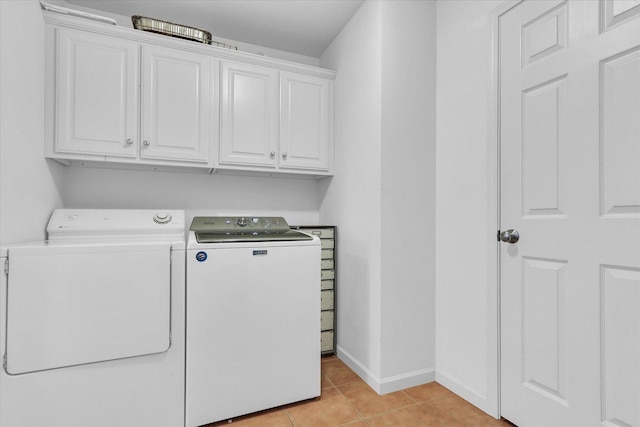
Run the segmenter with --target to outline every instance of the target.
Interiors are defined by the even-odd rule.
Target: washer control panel
[[[283,217],[264,217],[242,216],[240,217],[194,217],[191,225],[190,230],[197,232],[215,233],[219,234],[270,233],[285,232],[290,230],[289,226]]]

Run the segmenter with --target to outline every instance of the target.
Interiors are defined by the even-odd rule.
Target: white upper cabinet
[[[58,31],[57,56],[57,87],[55,152],[62,153],[87,154],[134,158],[138,155],[135,143],[137,138],[138,86],[138,44],[127,40],[64,29]]]
[[[211,120],[209,76],[211,59],[205,56],[156,46],[144,46],[142,52],[143,71],[142,76],[142,143],[140,155],[143,159],[177,160],[207,163],[210,157],[211,133]]]
[[[154,169],[213,172],[294,174],[299,176],[320,177],[333,175],[333,97],[335,72],[323,69],[212,46],[45,11],[46,53],[46,123],[45,156],[67,164]]]
[[[54,78],[55,96],[54,117],[56,133],[53,149],[48,152],[49,157],[66,160],[99,161],[142,165],[181,166],[198,166],[212,168],[212,120],[210,75],[213,59],[205,55],[182,52],[176,49],[159,46],[146,46],[121,38],[68,29],[58,29],[56,38],[57,54],[57,67]]]
[[[278,71],[270,68],[232,61],[222,61],[221,117],[220,128],[221,134],[219,164],[258,166],[262,167],[275,168],[277,164],[278,142],[278,111],[279,107],[278,78]]]
[[[332,81],[324,78],[288,71],[281,71],[270,68],[233,61],[222,61],[221,70],[222,79],[221,116],[221,131],[219,168],[231,165],[236,169],[245,168],[252,170],[274,170],[288,172],[308,172],[329,175],[333,153],[332,134]]]
[[[323,171],[329,171],[329,159],[332,153],[330,120],[332,99],[331,82],[327,79],[290,72],[282,72],[280,76],[280,99],[281,105],[280,128],[280,157],[279,162],[280,168],[303,169],[311,169]]]

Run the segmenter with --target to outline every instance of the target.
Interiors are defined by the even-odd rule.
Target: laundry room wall
[[[327,184],[327,192],[320,208],[320,222],[336,223],[339,228],[337,299],[339,355],[377,391],[384,393],[433,380],[435,376],[435,282],[435,204],[435,1],[381,1],[373,0],[364,4],[321,57],[321,65],[336,70],[336,177]]]
[[[45,239],[45,227],[52,210],[63,205],[60,190],[64,166],[44,159],[44,25],[38,1],[1,0],[0,5],[0,245]]]
[[[438,381],[492,415],[498,415],[498,320],[496,216],[497,207],[495,125],[491,115],[496,102],[492,99],[495,89],[492,84],[492,27],[493,11],[508,1],[469,0],[465,1],[439,1],[437,9],[438,30],[437,59],[438,90],[437,97],[437,190],[436,211],[437,215],[436,260],[436,364]]]
[[[333,180],[320,183],[328,187],[320,208],[320,220],[324,223],[338,225],[337,274],[336,288],[337,298],[337,344],[340,357],[374,388],[378,388],[381,381],[380,329],[381,325],[381,186],[381,73],[381,10],[378,2],[365,2],[343,29],[321,57],[322,66],[336,70],[335,93],[335,175]]]
[[[186,209],[188,221],[195,215],[249,215],[282,216],[291,224],[301,225],[308,224],[318,224],[319,195],[317,181],[310,179],[259,177],[160,172],[74,167],[68,167],[65,172],[62,196],[65,207],[72,208],[167,209]]]
[[[382,1],[382,4],[382,261],[382,326],[381,330],[382,364],[381,374],[384,382],[400,382],[400,377],[409,377],[421,383],[434,379],[435,369],[435,193],[436,101],[436,1]]]

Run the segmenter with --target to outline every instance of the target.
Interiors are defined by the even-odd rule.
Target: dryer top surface
[[[138,241],[142,240],[163,241],[184,241],[185,235],[185,215],[183,210],[144,210],[122,209],[58,209],[53,212],[47,227],[48,241],[66,241],[70,240],[79,241]]]

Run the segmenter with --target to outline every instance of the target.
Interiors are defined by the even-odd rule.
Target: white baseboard
[[[344,349],[339,346],[337,348],[337,356],[375,391],[379,394],[385,394],[411,387],[416,386],[435,381],[436,379],[436,373],[434,368],[419,370],[391,377],[381,378],[373,373],[365,366]]]
[[[499,412],[497,407],[493,407],[486,397],[461,382],[441,371],[436,371],[435,380],[440,384],[459,396],[495,418],[499,418]]]

